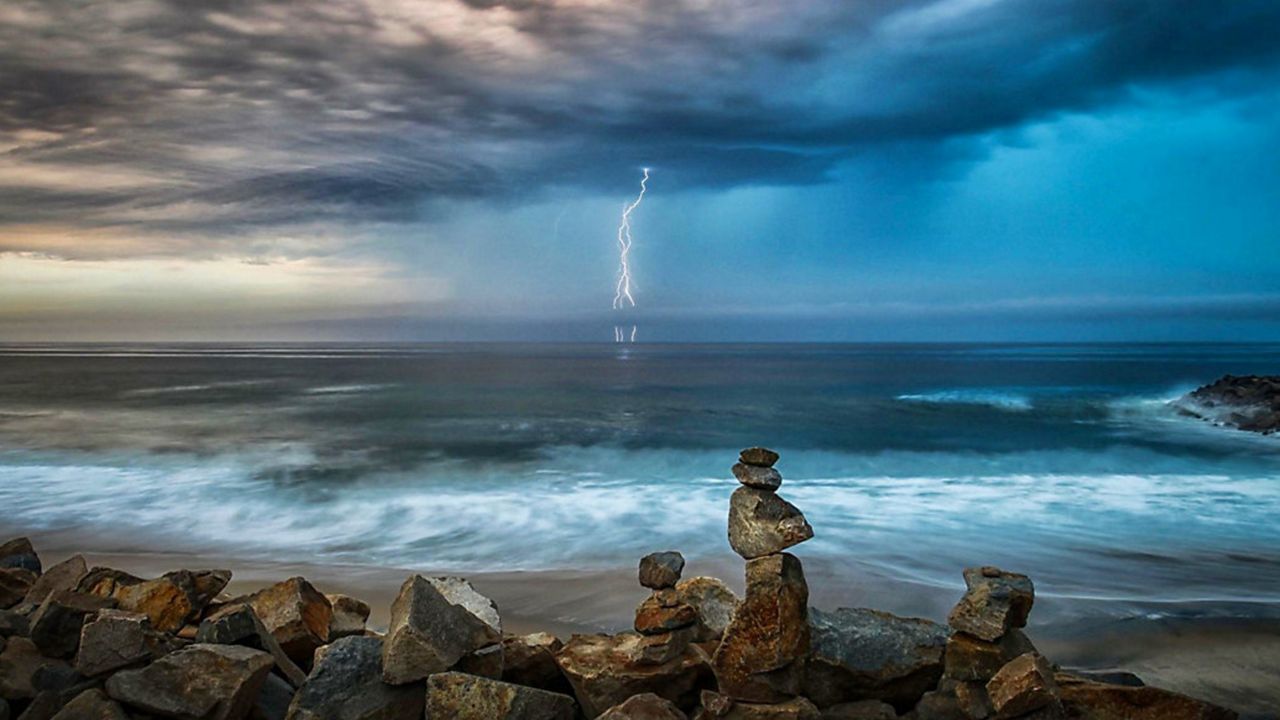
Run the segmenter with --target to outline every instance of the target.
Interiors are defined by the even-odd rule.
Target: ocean
[[[183,345],[3,345],[0,351],[0,528],[8,533],[74,533],[99,552],[163,550],[282,562],[355,564],[468,572],[626,568],[652,549],[679,549],[692,559],[733,559],[724,533],[729,493],[737,486],[729,470],[740,447],[762,444],[781,452],[782,494],[805,512],[817,535],[794,552],[909,583],[954,587],[964,565],[993,564],[1031,574],[1041,596],[1119,603],[1194,603],[1247,609],[1280,601],[1280,440],[1217,427],[1178,415],[1168,401],[1223,374],[1280,373],[1280,345],[611,345],[501,344],[329,345]]]

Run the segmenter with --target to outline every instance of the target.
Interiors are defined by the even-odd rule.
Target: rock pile
[[[1280,376],[1239,376],[1227,375],[1212,383],[1201,387],[1175,401],[1174,405],[1186,415],[1247,431],[1270,434],[1280,431]]]
[[[1129,675],[1116,684],[1064,673],[1039,654],[1023,631],[1034,602],[1034,586],[1026,576],[989,567],[965,569],[966,591],[949,616],[948,625],[861,608],[810,609],[802,563],[786,550],[814,535],[800,511],[775,494],[782,481],[773,451],[750,447],[732,471],[741,484],[730,498],[728,542],[746,562],[746,595],[740,601],[722,581],[704,576],[682,580],[685,560],[677,551],[654,552],[639,561],[639,583],[650,592],[636,609],[633,632],[573,636],[566,644],[550,634],[504,635],[498,607],[464,579],[412,576],[400,587],[385,635],[366,629],[369,606],[351,597],[324,594],[299,576],[238,598],[226,594],[230,572],[178,570],[149,580],[106,567],[89,568],[79,555],[46,569],[29,541],[21,538],[0,545],[0,720],[578,720],[898,720],[1233,720],[1234,712],[1144,685]]]

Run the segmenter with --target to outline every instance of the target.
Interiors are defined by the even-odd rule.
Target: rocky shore
[[[228,594],[230,571],[180,569],[149,580],[109,567],[90,567],[80,555],[46,568],[27,538],[0,545],[0,720],[119,720],[157,718],[200,720],[442,720],[679,719],[978,720],[1081,718],[1091,720],[1209,720],[1236,718],[1236,712],[1145,684],[1124,672],[1098,676],[1066,672],[1041,654],[1024,631],[1036,597],[1027,576],[987,566],[964,570],[965,590],[944,624],[862,608],[812,609],[802,560],[789,551],[815,535],[801,511],[781,497],[777,453],[750,447],[731,469],[741,486],[729,498],[729,544],[745,563],[745,592],[741,598],[715,577],[683,578],[685,560],[677,551],[657,551],[639,560],[638,582],[648,595],[637,604],[632,633],[574,635],[565,642],[549,633],[517,634],[506,631],[498,607],[463,578],[410,576],[394,597],[385,634],[367,628],[371,606],[350,596],[323,593],[302,577],[290,578],[247,595]]]
[[[1239,376],[1227,375],[1214,382],[1196,389],[1175,402],[1176,407],[1184,414],[1221,425],[1263,434],[1273,434],[1280,430],[1280,376]]]

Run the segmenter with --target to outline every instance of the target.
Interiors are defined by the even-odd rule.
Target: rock
[[[572,697],[455,672],[433,674],[427,681],[426,717],[431,718],[448,718],[452,720],[576,720],[576,707]]]
[[[634,695],[651,692],[674,703],[683,710],[691,710],[697,703],[699,691],[712,687],[713,681],[705,653],[695,645],[687,645],[679,656],[660,664],[637,663],[637,657],[645,642],[653,639],[631,633],[615,635],[574,635],[556,655],[556,660],[572,687],[582,710],[588,718],[594,718],[606,709],[623,702]]]
[[[367,603],[345,595],[335,594],[326,594],[326,598],[329,602],[332,609],[332,616],[329,628],[329,641],[333,641],[345,637],[364,634],[371,609]]]
[[[34,605],[38,605],[50,595],[59,590],[74,590],[80,580],[87,572],[86,562],[81,555],[76,555],[50,568],[33,583],[23,602]]]
[[[390,623],[383,649],[383,675],[386,682],[392,684],[405,684],[447,670],[469,653],[500,641],[501,636],[494,628],[462,605],[453,603],[438,589],[438,585],[416,574],[405,582],[392,606]],[[467,601],[470,594],[454,586],[454,596]]]
[[[683,556],[678,552],[674,551],[654,552],[640,559],[638,575],[640,584],[644,587],[657,590],[674,587],[679,582],[685,563]]]
[[[86,620],[100,610],[111,607],[114,603],[109,599],[83,594],[70,590],[59,590],[45,598],[37,611],[29,618],[31,639],[42,653],[50,657],[67,658],[75,654],[80,642],[81,632]]]
[[[1172,692],[1144,686],[1137,687],[1096,682],[1070,675],[1059,673],[1055,677],[1063,704],[1069,717],[1084,720],[1236,720],[1238,714],[1227,709]]]
[[[723,716],[726,720],[821,720],[821,714],[816,706],[806,698],[798,697],[785,702],[769,704],[752,703],[740,701],[735,701],[729,712]]]
[[[121,705],[110,699],[101,689],[92,688],[84,691],[78,695],[53,716],[52,720],[130,720]]]
[[[958,705],[967,718],[974,720],[985,720],[993,715],[994,711],[984,682],[974,681],[952,681],[954,686],[952,690]]]
[[[740,461],[744,464],[760,467],[772,467],[779,459],[779,454],[771,450],[760,447],[752,447],[740,451]]]
[[[700,706],[695,716],[695,720],[704,720],[708,718],[722,718],[732,710],[734,703],[733,699],[729,697],[710,690],[703,690],[700,695]]]
[[[250,711],[250,720],[286,720],[289,707],[295,695],[295,688],[280,676],[274,673],[268,673]]]
[[[37,578],[36,573],[23,567],[0,568],[0,609],[8,609],[22,602],[30,591]]]
[[[11,711],[9,703],[1,697],[0,699],[0,720],[11,720]]]
[[[799,670],[796,661],[805,657],[810,649],[810,629],[807,610],[808,591],[800,561],[790,554],[782,553],[751,560],[746,565],[746,597],[738,607],[714,657],[713,665],[721,693],[749,702],[782,702],[799,692]]]
[[[730,545],[738,554],[748,560],[776,553],[813,537],[813,530],[798,509],[773,492],[746,487],[740,487],[731,495],[728,531]]]
[[[769,491],[776,491],[782,483],[782,477],[779,471],[771,467],[762,467],[739,462],[732,466],[731,470],[736,479],[744,486]]]
[[[864,700],[850,703],[843,703],[831,706],[822,711],[822,720],[896,720],[898,716],[893,706],[877,700]]]
[[[241,646],[204,644],[196,644],[160,658],[145,668],[120,671],[107,680],[106,689],[111,698],[144,712],[184,720],[242,720],[247,717],[273,664],[270,654]]]
[[[1145,687],[1146,683],[1134,673],[1123,671],[1091,671],[1071,670],[1070,675],[1079,680],[1084,680],[1093,682],[1131,687]],[[1063,674],[1059,673],[1058,678]]]
[[[116,593],[123,587],[143,583],[143,579],[120,570],[106,567],[94,567],[77,583],[76,590],[80,592],[106,597],[116,597]]]
[[[383,642],[380,638],[364,636],[350,636],[335,641],[318,654],[314,668],[289,705],[287,720],[386,720],[422,718],[425,696],[421,685],[394,687],[382,682],[382,654]]]
[[[492,600],[476,591],[468,580],[458,577],[432,577],[425,580],[433,585],[448,602],[463,608],[490,627],[495,634],[495,643],[501,636],[502,630],[500,616],[497,606]]]
[[[195,640],[199,643],[240,645],[267,652],[272,656],[276,669],[294,687],[300,687],[306,679],[306,675],[286,653],[249,604],[233,603],[222,607],[204,619],[197,630]]]
[[[327,599],[302,577],[294,577],[257,592],[245,599],[289,658],[303,669],[310,668],[315,650],[329,641],[329,628],[332,617],[332,609]]]
[[[9,610],[0,610],[0,638],[5,638],[17,635],[26,636],[29,632],[29,622],[27,616],[15,611]]]
[[[632,661],[641,665],[662,665],[683,655],[693,641],[695,631],[691,626],[666,633],[655,635],[642,635],[631,654]]]
[[[902,617],[869,609],[841,608],[833,612],[810,610],[809,620],[812,630],[812,647],[805,685],[805,695],[822,707],[858,700],[872,699],[886,702],[905,712],[915,705],[924,693],[935,688],[943,672],[943,658],[949,632],[946,627],[928,620]]]
[[[466,654],[451,669],[456,671],[501,681],[504,664],[503,644],[496,643]]]
[[[1009,662],[987,683],[987,692],[997,718],[1014,718],[1058,703],[1058,691],[1052,667],[1042,656],[1035,652],[1022,655]]]
[[[612,707],[599,716],[601,720],[688,720],[688,716],[671,702],[652,693],[644,693],[632,697],[620,704]]]
[[[698,612],[691,606],[681,601],[677,592],[672,588],[656,591],[638,607],[635,614],[634,629],[642,634],[653,635],[669,632],[694,625],[698,619]]]
[[[152,629],[147,615],[104,608],[84,624],[75,663],[76,671],[88,677],[98,676],[129,666],[153,660],[179,648],[180,644],[169,637]]]
[[[38,576],[43,572],[41,562],[29,539],[25,537],[20,537],[8,541],[0,545],[0,568],[18,568],[27,570]]]
[[[10,701],[27,700],[34,698],[38,691],[36,678],[50,670],[70,670],[69,664],[64,661],[43,656],[32,641],[24,637],[10,637],[0,655],[0,698]]]
[[[1226,375],[1213,383],[1199,388],[1175,402],[1175,406],[1184,414],[1219,424],[1247,431],[1270,434],[1280,430],[1280,376],[1238,376]]]
[[[962,709],[954,693],[939,691],[932,691],[925,694],[913,710],[904,717],[914,720],[969,720]]]
[[[996,641],[1011,629],[1024,627],[1034,601],[1034,589],[1031,580],[1025,575],[1006,572],[993,567],[967,568],[963,574],[968,589],[965,594],[949,615],[948,622],[952,628],[983,640]]]
[[[1026,653],[1035,651],[1035,647],[1021,630],[1012,629],[997,641],[991,642],[979,639],[962,632],[953,633],[947,642],[945,654],[945,676],[957,680],[986,682],[1011,660]]]
[[[503,638],[504,664],[501,680],[507,682],[571,695],[572,690],[556,662],[555,655],[563,648],[563,643],[556,637],[548,633],[536,633],[527,635],[509,636]]]
[[[115,598],[120,609],[146,614],[157,631],[174,633],[189,623],[197,622],[205,608],[229,582],[232,573],[226,570],[213,570],[194,572],[185,569],[168,573],[159,578],[132,584],[121,584],[118,578],[112,578],[116,585],[110,596]]]
[[[722,581],[712,577],[698,577],[678,582],[676,589],[682,601],[692,606],[698,614],[698,624],[697,641],[707,641],[720,638],[727,627],[739,602],[738,596]]]

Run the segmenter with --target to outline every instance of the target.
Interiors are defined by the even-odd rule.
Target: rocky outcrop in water
[[[640,560],[637,580],[648,592],[636,609],[632,632],[572,636],[566,643],[550,634],[504,635],[498,606],[463,579],[410,576],[391,607],[390,628],[382,635],[365,629],[370,607],[356,598],[323,594],[303,578],[291,578],[242,598],[224,594],[230,572],[180,570],[147,580],[106,566],[89,569],[80,555],[46,569],[25,537],[0,544],[0,720],[445,720],[718,720],[1234,720],[1236,713],[1189,697],[1153,688],[1124,673],[1085,677],[1064,672],[1040,654],[1024,631],[1036,596],[1028,577],[989,566],[964,570],[966,589],[944,624],[862,608],[812,609],[801,559],[787,551],[814,535],[801,511],[775,494],[782,481],[774,451],[750,447],[731,471],[741,484],[730,502],[729,543],[745,560],[746,594],[741,599],[715,577],[681,578],[686,561],[676,550],[653,553]]]
[[[1265,434],[1280,432],[1280,376],[1240,376],[1226,375],[1213,383],[1200,387],[1174,402],[1175,407],[1184,414],[1218,424],[1243,430]]]

